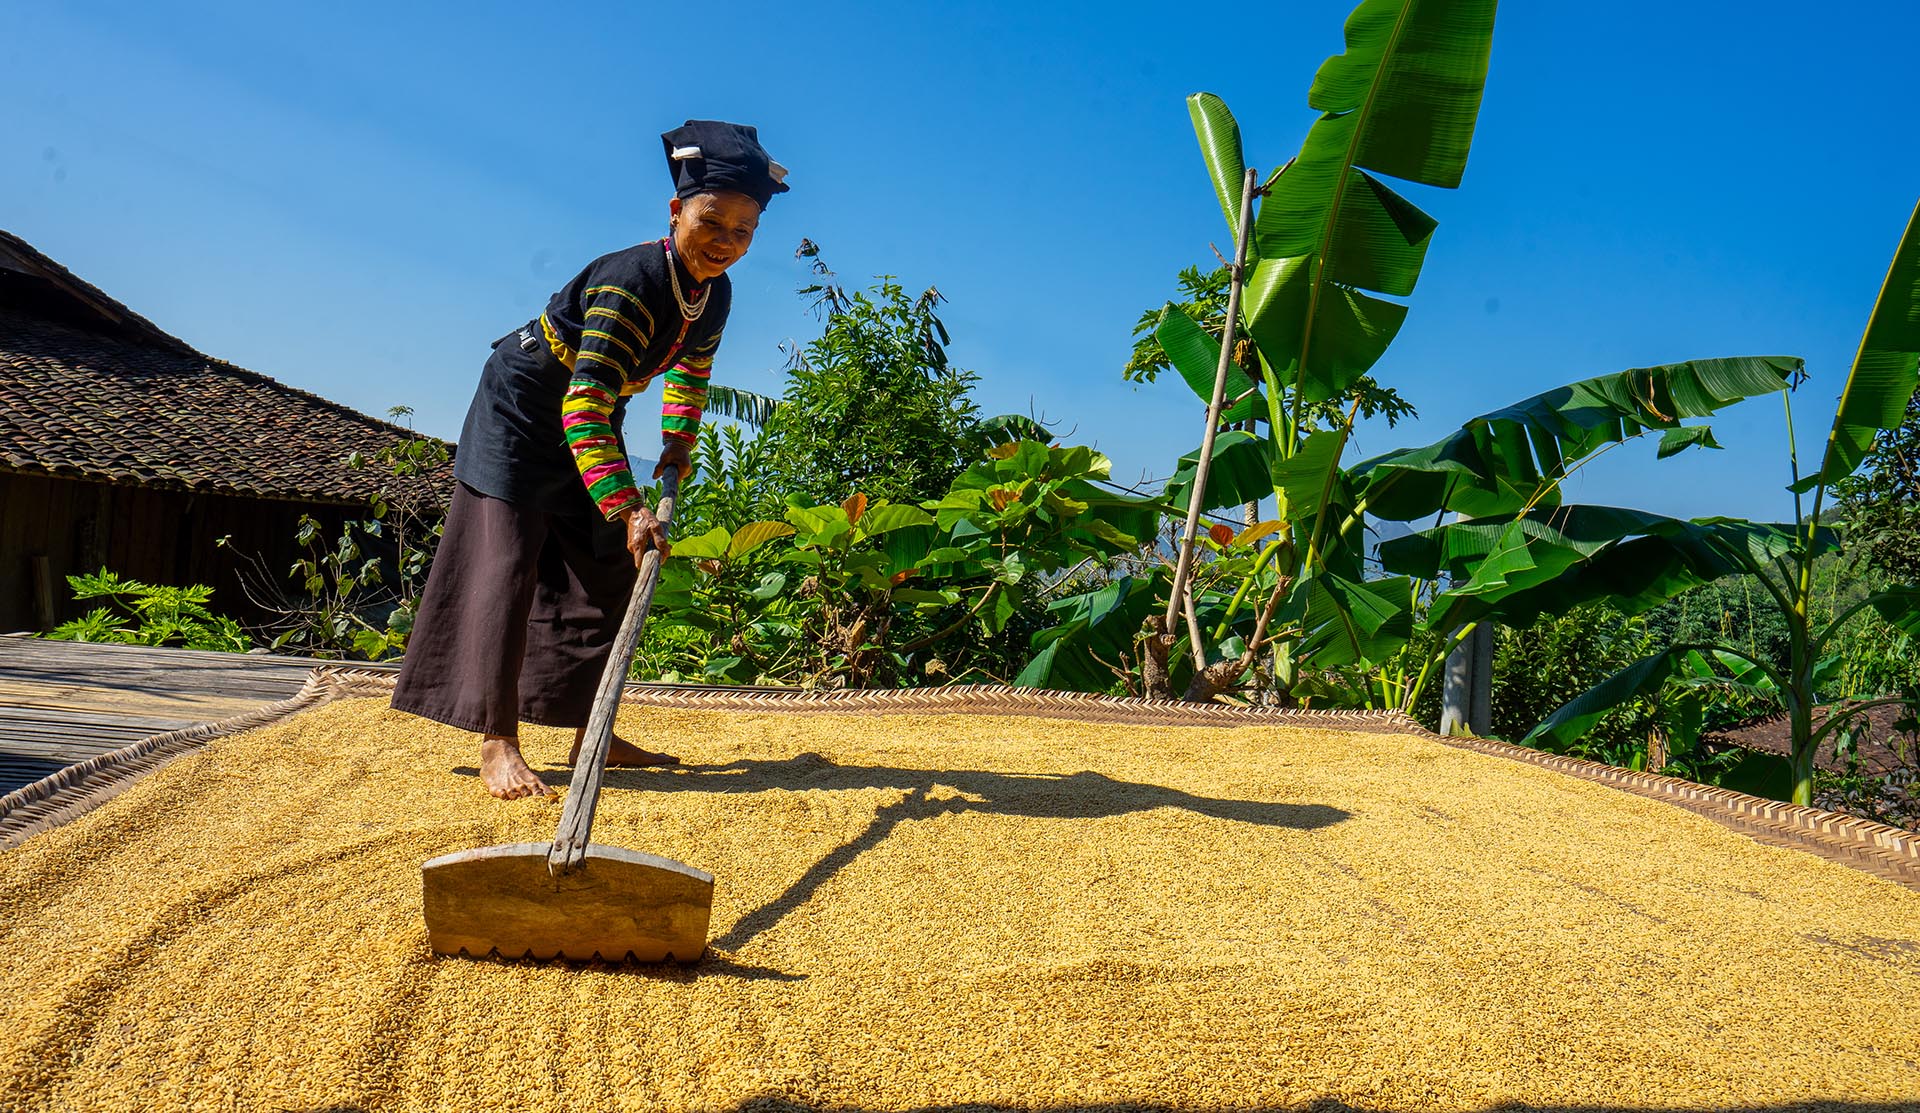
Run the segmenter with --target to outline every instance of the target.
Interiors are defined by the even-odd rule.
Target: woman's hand
[[[649,508],[638,506],[622,513],[627,526],[626,544],[638,568],[647,550],[657,550],[664,561],[670,554],[670,545],[665,527]],[[693,468],[689,446],[678,438],[663,438],[661,457],[652,473],[655,480],[663,477],[669,467],[676,468],[683,483],[688,477]]]
[[[661,457],[652,474],[655,479],[662,478],[670,465],[677,468],[682,484],[688,479],[693,469],[689,446],[683,441],[676,438],[663,438]]]
[[[641,506],[624,511],[623,516],[626,526],[626,546],[633,557],[637,569],[640,565],[644,556],[649,550],[657,550],[663,560],[670,556],[670,545],[665,527],[648,508]]]

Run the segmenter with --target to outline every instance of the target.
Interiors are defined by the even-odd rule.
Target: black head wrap
[[[678,197],[684,199],[698,193],[717,190],[735,191],[753,198],[763,210],[773,194],[787,192],[786,169],[772,161],[759,142],[755,127],[718,121],[689,121],[683,126],[661,135]]]

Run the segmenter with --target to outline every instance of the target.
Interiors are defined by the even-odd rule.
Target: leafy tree
[[[820,281],[801,292],[814,296],[825,321],[822,335],[791,353],[788,384],[764,429],[773,446],[769,464],[775,484],[781,491],[818,502],[837,501],[857,491],[877,499],[911,502],[937,497],[968,463],[977,440],[978,410],[968,395],[978,376],[950,365],[946,352],[949,335],[936,310],[944,297],[933,287],[914,297],[893,277],[881,277],[868,291],[846,292],[818,259],[818,250],[809,242],[802,245],[801,255],[812,258]]]

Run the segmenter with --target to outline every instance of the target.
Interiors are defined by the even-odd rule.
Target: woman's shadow
[[[1327,805],[1213,799],[1155,785],[1119,781],[1088,770],[1071,774],[1011,773],[976,770],[920,769],[838,764],[816,753],[804,753],[791,758],[650,769],[608,769],[603,786],[651,792],[749,793],[780,789],[842,790],[888,788],[904,791],[902,799],[880,807],[866,830],[828,853],[775,899],[745,915],[712,946],[731,954],[808,901],[819,887],[902,823],[965,812],[1037,818],[1104,818],[1172,806],[1214,818],[1260,826],[1312,830],[1350,819],[1350,813]],[[937,785],[958,794],[933,795]]]

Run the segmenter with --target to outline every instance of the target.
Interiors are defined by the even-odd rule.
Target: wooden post
[[[35,554],[30,557],[33,583],[35,615],[37,627],[41,632],[50,632],[56,625],[50,567],[48,557],[44,554]]]
[[[1471,734],[1484,737],[1491,730],[1491,698],[1493,643],[1493,625],[1484,620],[1475,626],[1448,656],[1444,669],[1443,707],[1440,728],[1441,735]]]

